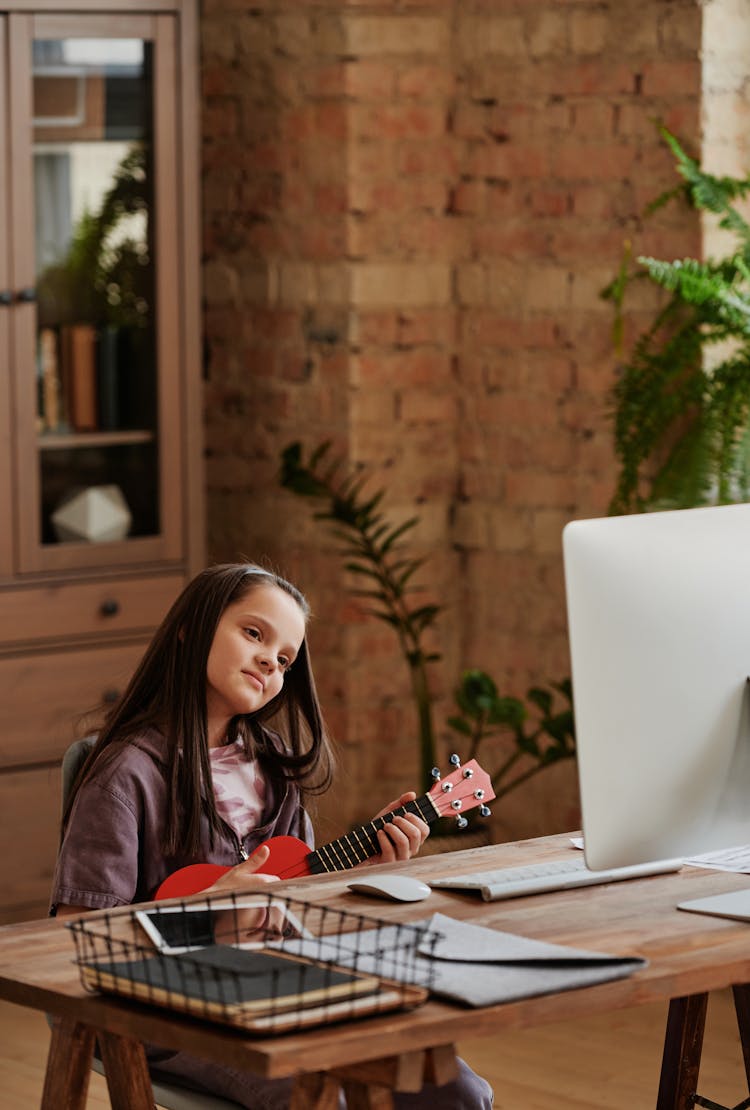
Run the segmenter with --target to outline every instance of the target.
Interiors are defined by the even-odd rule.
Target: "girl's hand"
[[[270,854],[270,850],[267,845],[263,845],[254,852],[250,858],[233,867],[207,889],[205,893],[226,892],[255,892],[264,890],[267,884],[280,881],[277,876],[265,874],[257,874],[257,869],[266,862]]]
[[[256,897],[254,906],[252,897],[248,899],[251,905],[243,905],[242,900],[223,913],[218,913],[214,922],[214,939],[220,943],[247,943],[251,941],[265,943],[271,936],[282,936],[283,918],[283,906],[272,904]],[[255,851],[249,859],[233,867],[207,889],[205,893],[241,893],[249,895],[264,894],[270,899],[269,885],[279,881],[278,876],[257,873],[257,868],[266,862],[271,850],[264,844]]]
[[[376,833],[381,853],[364,862],[374,864],[409,860],[418,853],[430,832],[428,824],[415,814],[409,813],[402,816],[397,816]],[[376,816],[381,816],[398,809],[417,797],[414,791],[403,794],[383,808]]]

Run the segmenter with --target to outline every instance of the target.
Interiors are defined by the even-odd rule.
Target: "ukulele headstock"
[[[464,828],[468,823],[463,814],[479,806],[481,816],[490,816],[490,811],[486,803],[495,797],[490,777],[480,766],[474,758],[462,766],[457,755],[451,755],[450,762],[454,769],[443,778],[438,768],[433,768],[432,775],[436,781],[428,793],[440,816],[455,816],[459,828]]]

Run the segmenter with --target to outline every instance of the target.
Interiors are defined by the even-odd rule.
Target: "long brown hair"
[[[179,849],[195,854],[200,851],[200,817],[205,804],[211,840],[221,827],[211,790],[202,792],[201,785],[211,781],[207,729],[207,662],[217,625],[226,608],[258,587],[272,585],[286,592],[297,602],[307,622],[311,611],[305,597],[294,585],[278,575],[251,564],[218,564],[199,573],[183,590],[160,625],[119,702],[109,712],[92,751],[75,784],[62,822],[65,829],[77,791],[94,772],[115,759],[121,747],[148,729],[156,729],[164,736],[167,786],[167,807],[164,850],[171,855]],[[333,769],[333,755],[316,692],[306,638],[277,696],[257,713],[235,717],[229,726],[229,739],[244,738],[246,753],[263,759],[264,772],[280,783],[291,778],[303,793],[319,793],[330,785]]]

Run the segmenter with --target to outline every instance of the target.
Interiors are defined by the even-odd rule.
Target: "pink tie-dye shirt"
[[[257,762],[246,758],[242,740],[217,748],[211,748],[209,752],[216,805],[220,816],[237,834],[241,840],[261,823],[265,802],[265,783]]]

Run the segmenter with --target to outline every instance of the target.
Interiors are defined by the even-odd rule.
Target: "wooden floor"
[[[471,1039],[471,1011],[466,1011],[459,1049],[464,1058],[494,1085],[496,1110],[648,1110],[655,1107],[666,1007],[650,1006],[578,1022],[553,1025],[496,1038]],[[39,1105],[49,1033],[44,1015],[0,1002],[0,1105],[3,1110],[31,1110]],[[730,993],[713,994],[710,999],[699,1094],[734,1108],[748,1093]],[[89,1110],[107,1110],[110,1105],[104,1079],[92,1073],[88,1104]]]

